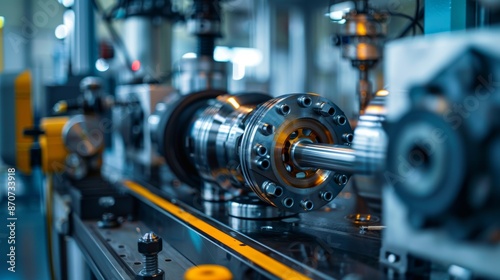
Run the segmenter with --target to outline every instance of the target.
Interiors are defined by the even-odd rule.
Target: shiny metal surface
[[[228,95],[220,96],[213,100],[205,110],[195,117],[189,137],[189,149],[192,155],[192,160],[203,180],[219,186],[225,190],[235,192],[234,188],[240,188],[244,186],[245,181],[239,170],[240,166],[238,154],[239,143],[238,142],[244,132],[244,126],[243,121],[252,110],[259,104],[270,98],[269,96],[258,94],[245,94],[237,96]]]
[[[146,166],[157,166],[163,162],[163,158],[157,153],[156,145],[152,139],[152,131],[155,127],[153,112],[157,109],[166,109],[157,104],[162,104],[170,98],[175,95],[173,88],[163,85],[143,84],[137,85],[122,85],[116,88],[116,101],[127,105],[119,106],[115,106],[112,113],[113,127],[116,128],[113,132],[113,145],[121,157],[126,157]],[[109,122],[105,125],[109,126]],[[149,119],[151,114],[151,120]]]
[[[291,149],[291,156],[298,166],[305,168],[319,168],[341,172],[372,175],[383,170],[385,164],[386,152],[388,141],[387,135],[382,126],[385,119],[385,100],[387,92],[383,92],[374,99],[366,109],[365,114],[361,115],[357,126],[354,131],[354,135],[346,135],[352,143],[352,145],[341,145],[312,143],[309,141],[303,141],[295,143]]]
[[[329,145],[312,143],[300,142],[292,146],[291,151],[291,156],[297,164],[297,166],[303,169],[308,168],[318,168],[340,172],[353,173],[355,169],[356,158],[354,149],[344,147],[339,145]]]
[[[321,208],[329,201],[322,196],[322,192],[329,192],[334,198],[344,186],[334,182],[334,173],[330,171],[321,169],[310,170],[297,168],[290,159],[290,151],[292,144],[301,139],[313,142],[344,145],[349,143],[343,136],[352,132],[350,126],[346,121],[344,114],[336,105],[326,99],[314,94],[295,94],[282,96],[271,100],[265,103],[252,112],[246,123],[246,129],[242,138],[240,156],[242,173],[248,185],[260,198],[274,206],[293,212],[303,212]],[[280,191],[275,191],[278,186]]]
[[[179,207],[181,211],[192,215],[190,221],[200,220],[211,225],[228,236],[230,240],[237,240],[237,248],[251,248],[270,256],[275,260],[313,279],[341,279],[347,275],[359,277],[363,279],[383,279],[384,275],[377,261],[381,235],[380,231],[368,231],[360,233],[360,226],[379,226],[380,221],[376,214],[364,212],[355,205],[356,196],[349,185],[338,197],[320,210],[277,219],[257,220],[236,218],[228,215],[227,203],[211,203],[221,206],[220,210],[206,213],[203,205],[192,199],[192,194],[183,192],[178,188],[173,196],[164,196],[166,201],[170,201]],[[129,193],[137,199],[137,214],[136,219],[148,229],[153,230],[162,236],[164,240],[193,264],[212,263],[227,266],[240,279],[288,279],[282,274],[271,274],[267,271],[269,267],[261,267],[252,262],[250,256],[239,254],[232,249],[220,244],[219,238],[179,220],[169,212],[158,207],[154,202],[134,193]],[[151,192],[161,194],[155,186],[148,186]],[[364,219],[351,219],[347,217],[358,215]],[[172,188],[166,181],[164,187]],[[110,169],[106,174],[114,173]],[[120,244],[113,240],[112,244]],[[126,177],[133,176],[125,173]],[[371,215],[370,219],[365,218]]]
[[[172,60],[171,54],[172,38],[172,23],[167,20],[154,20],[145,16],[132,16],[124,19],[123,26],[127,36],[123,36],[124,42],[129,55],[132,62],[139,61],[140,68],[134,73],[127,71],[120,72],[121,77],[123,82],[127,83],[136,78],[141,77],[141,81],[145,82],[161,80],[168,75],[171,70]]]
[[[381,210],[381,192],[384,182],[379,173],[384,170],[385,166],[387,147],[389,141],[387,133],[383,126],[387,112],[385,104],[389,92],[385,91],[379,91],[374,98],[366,108],[364,114],[360,116],[357,126],[354,132],[354,138],[352,146],[356,153],[358,159],[356,165],[360,172],[354,175],[353,177],[357,194],[364,199],[372,209]]]
[[[184,176],[189,168],[197,173],[190,172],[183,180],[188,180],[190,185],[195,188],[209,187],[210,192],[215,185],[231,193],[236,194],[249,187],[264,201],[283,210],[294,212],[309,211],[320,208],[334,198],[348,181],[347,175],[316,168],[301,168],[297,166],[290,154],[294,144],[304,140],[313,143],[328,143],[348,146],[352,141],[352,130],[343,112],[333,102],[314,94],[292,94],[269,100],[269,96],[260,94],[220,95],[213,98],[203,98],[203,93],[196,93],[181,98],[182,110],[177,105],[174,111],[183,111],[173,115],[183,121],[173,120],[167,115],[162,116],[168,123],[164,128],[161,145],[167,150],[171,149],[171,137],[166,131],[180,131],[178,146],[187,157],[173,160],[171,153],[163,153],[169,165],[174,165],[176,172]],[[202,189],[203,196],[210,200],[223,196],[217,191],[217,195],[209,195]]]
[[[177,66],[176,73],[174,77],[174,87],[182,94],[187,94],[208,89],[216,89],[223,90],[227,89],[228,83],[227,76],[228,78],[228,64],[223,62],[216,62],[210,57],[202,56],[195,58],[183,58]]]
[[[229,216],[239,218],[260,220],[281,218],[296,215],[295,213],[290,213],[276,207],[271,206],[255,196],[239,196],[227,202],[227,212]]]

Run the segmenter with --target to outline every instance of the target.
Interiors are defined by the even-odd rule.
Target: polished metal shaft
[[[291,157],[296,164],[302,168],[316,168],[340,172],[353,173],[357,170],[355,168],[356,162],[356,156],[354,150],[345,146],[326,144],[307,143],[299,142],[291,148]]]

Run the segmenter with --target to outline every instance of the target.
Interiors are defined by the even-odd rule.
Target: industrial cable
[[[412,23],[414,20],[414,18],[406,14],[402,13],[393,12],[389,12],[390,15],[392,16],[404,18],[410,20]],[[423,27],[421,23],[417,21],[416,26],[421,30],[422,34],[424,31]]]
[[[419,22],[424,16],[424,8],[423,6],[420,10],[420,5],[418,0],[417,0],[416,9],[415,9],[416,15],[413,21],[410,23],[408,25],[400,34],[400,35],[395,38],[399,38],[397,39],[404,37],[413,27],[414,26],[418,26]],[[418,7],[419,10],[417,10]]]

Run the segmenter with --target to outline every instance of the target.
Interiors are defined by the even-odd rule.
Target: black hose
[[[422,8],[415,14],[417,15],[411,23],[401,32],[399,36],[395,37],[397,38],[401,38],[405,36],[413,27],[414,26],[418,26],[423,29],[419,22],[424,16],[424,8]],[[418,4],[419,9],[420,7],[420,5]],[[418,2],[419,4],[418,0],[417,0],[417,4]]]

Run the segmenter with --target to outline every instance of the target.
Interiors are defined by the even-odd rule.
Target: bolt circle
[[[312,211],[318,209],[332,200],[341,190],[344,185],[339,185],[335,179],[335,172],[319,169],[302,169],[294,164],[292,154],[293,143],[307,139],[315,143],[342,143],[347,144],[343,134],[354,134],[348,122],[342,126],[338,125],[335,120],[336,115],[346,116],[341,109],[325,98],[312,94],[285,95],[271,100],[256,108],[245,122],[245,127],[249,128],[242,136],[240,152],[241,166],[241,171],[250,188],[257,194],[260,199],[283,210],[299,213]],[[289,106],[290,110],[289,114],[284,117],[279,110],[285,104]],[[268,154],[264,154],[259,145],[265,146]],[[270,166],[265,170],[266,164],[263,160],[268,160]],[[267,185],[273,182],[272,188]],[[270,130],[269,126],[274,126]],[[268,136],[272,132],[273,136]]]

